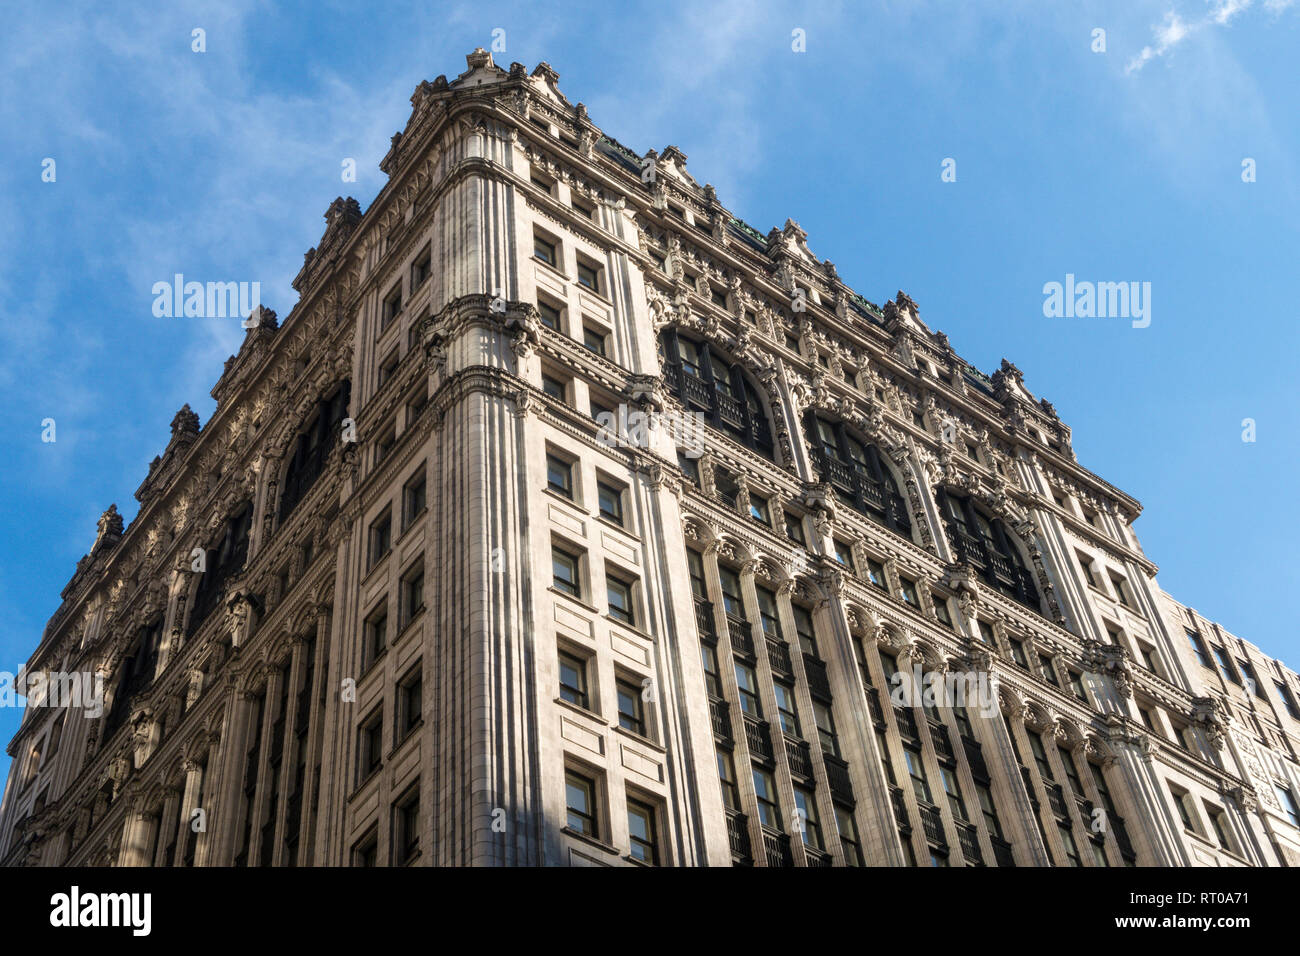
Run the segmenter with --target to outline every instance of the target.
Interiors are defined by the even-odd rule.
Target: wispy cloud
[[[1125,72],[1129,74],[1139,71],[1150,61],[1164,56],[1184,42],[1187,38],[1208,28],[1226,26],[1252,6],[1253,0],[1208,0],[1210,10],[1203,16],[1189,22],[1173,9],[1167,10],[1161,23],[1153,29],[1153,43],[1144,46],[1127,64]],[[1297,0],[1264,0],[1262,7],[1275,16],[1294,5]]]

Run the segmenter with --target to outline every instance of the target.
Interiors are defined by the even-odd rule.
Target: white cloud
[[[1176,10],[1170,9],[1165,13],[1162,23],[1153,28],[1153,44],[1146,45],[1127,64],[1125,72],[1130,74],[1140,70],[1150,61],[1161,57],[1173,50],[1190,36],[1207,28],[1226,26],[1252,6],[1253,0],[1207,0],[1211,7],[1210,11],[1202,18],[1188,22],[1181,17]],[[1296,0],[1264,0],[1263,7],[1276,16],[1294,4]]]

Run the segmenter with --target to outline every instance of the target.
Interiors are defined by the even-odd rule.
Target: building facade
[[[139,490],[131,526],[109,508],[26,669],[29,698],[0,812],[0,859],[10,865],[300,866],[305,865],[1295,865],[1300,859],[1297,675],[1163,594],[1131,526],[1141,506],[1076,462],[1069,429],[1007,361],[990,377],[964,362],[903,293],[879,306],[848,289],[793,221],[764,235],[730,214],[675,147],[639,156],[601,133],[548,66],[501,68],[478,49],[459,78],[422,83],[381,167],[390,179],[368,210],[338,198],[293,285],[301,298],[285,321],[262,309],[212,391],[217,408],[203,427],[186,405]]]

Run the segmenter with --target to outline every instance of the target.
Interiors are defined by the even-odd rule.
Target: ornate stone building
[[[604,135],[559,90],[551,67],[500,69],[479,49],[457,79],[420,83],[409,121],[380,165],[390,179],[368,210],[338,198],[293,285],[301,299],[283,323],[264,310],[212,390],[217,408],[204,426],[186,406],[136,495],[140,511],[128,528],[110,507],[29,663],[27,672],[103,679],[103,706],[30,706],[9,750],[14,759],[0,812],[0,859],[11,865],[625,864],[694,865],[1274,865],[1298,862],[1297,675],[1163,595],[1131,526],[1140,505],[1075,461],[1069,429],[1008,361],[990,377],[964,362],[903,293],[879,306],[850,290],[792,221],[764,235],[730,214],[674,147],[640,156]],[[941,692],[904,699],[894,675],[920,671]]]

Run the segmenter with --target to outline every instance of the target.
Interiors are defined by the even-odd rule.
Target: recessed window
[[[996,646],[996,641],[992,625],[982,619],[977,622],[980,636],[982,641],[990,646]]]
[[[547,375],[542,375],[542,384],[544,393],[551,397],[563,402],[567,401],[567,392],[565,383],[558,379]]]
[[[711,300],[713,304],[725,309],[727,305],[727,301],[726,294],[716,289],[711,289]]]
[[[375,448],[375,463],[376,467],[387,458],[392,451],[396,444],[396,436],[395,429],[391,428],[376,441]]]
[[[553,563],[553,586],[562,592],[576,598],[581,596],[581,582],[578,556],[558,547],[553,547],[552,551]]]
[[[419,788],[417,783],[409,789],[406,794],[395,803],[393,809],[393,865],[406,865],[415,859],[419,852],[420,815]]]
[[[733,758],[730,753],[719,748],[716,752],[716,760],[723,793],[724,805],[728,810],[739,811],[741,807]]]
[[[382,707],[370,715],[359,729],[359,766],[361,779],[366,779],[382,765],[383,753],[382,742],[383,730]]]
[[[378,833],[372,830],[367,836],[354,845],[352,855],[354,866],[361,868],[377,867],[378,863]]]
[[[384,652],[387,646],[388,634],[388,623],[386,607],[382,606],[379,610],[372,614],[366,621],[364,627],[363,669],[368,669]]]
[[[566,775],[566,800],[567,824],[569,828],[579,833],[592,838],[599,838],[595,782],[591,778],[570,770]]]
[[[598,268],[585,262],[579,261],[577,264],[577,280],[578,284],[596,293],[600,293],[600,276]]]
[[[1300,813],[1294,795],[1289,788],[1275,784],[1275,793],[1278,798],[1279,802],[1291,825],[1300,827]]]
[[[391,512],[387,511],[370,526],[370,553],[369,568],[373,568],[378,562],[388,554],[391,549],[392,538],[391,529]]]
[[[1011,650],[1013,661],[1022,668],[1028,670],[1029,666],[1025,648],[1023,641],[1011,637],[1008,641]]]
[[[719,565],[719,576],[724,602],[724,609],[728,615],[743,620],[747,619],[740,588],[740,580],[735,571]]]
[[[887,580],[884,567],[881,563],[870,558],[867,558],[867,574],[869,582],[873,585],[882,590],[888,590]]]
[[[774,591],[760,585],[756,588],[761,626],[766,636],[778,641],[782,640],[782,635]]]
[[[1196,833],[1200,832],[1196,824],[1195,813],[1190,794],[1185,791],[1175,788],[1171,785],[1170,789],[1181,821],[1185,829]]]
[[[1094,567],[1090,558],[1080,552],[1076,552],[1086,583],[1094,588],[1101,589]]]
[[[424,571],[422,561],[404,575],[402,581],[402,592],[403,626],[409,623],[424,607],[423,585],[424,581]]]
[[[769,505],[767,500],[755,495],[750,495],[750,516],[766,525],[770,525],[771,521]]]
[[[932,592],[932,599],[935,611],[935,615],[938,620],[949,628],[953,627],[953,623],[947,598],[937,592]]]
[[[902,601],[914,607],[919,607],[919,598],[917,593],[916,582],[906,577],[900,575],[899,582],[899,595]]]
[[[1186,636],[1198,660],[1202,666],[1213,669],[1213,662],[1210,657],[1208,650],[1200,634],[1194,631],[1185,629]]]
[[[382,328],[386,328],[400,313],[402,309],[402,290],[400,281],[389,293],[383,301],[382,312]]]
[[[423,466],[419,473],[406,484],[403,495],[404,528],[409,527],[417,517],[423,514],[427,506],[426,495],[427,481]]]
[[[1075,697],[1086,703],[1088,699],[1082,675],[1078,672],[1072,670],[1068,672],[1070,688]]]
[[[422,716],[422,665],[417,663],[399,683],[397,689],[397,728],[399,739],[403,739],[420,723]]]
[[[607,574],[607,593],[608,611],[611,617],[629,626],[635,626],[635,616],[633,604],[633,585],[627,581]]]
[[[802,518],[787,511],[784,515],[785,532],[791,540],[802,546],[806,546],[806,541]]]
[[[643,699],[640,686],[625,680],[619,680],[616,687],[619,721],[620,727],[642,736],[647,736]]]
[[[594,221],[594,207],[580,201],[575,198],[570,201],[573,209],[586,218]]]
[[[627,803],[628,823],[630,843],[630,856],[637,861],[651,866],[659,863],[656,828],[656,815],[654,809],[649,805],[629,798]]]
[[[834,542],[835,560],[851,571],[855,568],[851,546],[836,539]]]
[[[662,253],[652,250],[650,256],[656,267],[661,272],[667,274],[668,270],[667,265],[667,257]]]
[[[718,497],[733,510],[738,507],[739,486],[729,474],[719,469],[715,474],[715,490]]]
[[[1229,656],[1223,648],[1217,645],[1212,645],[1213,651],[1219,664],[1221,672],[1226,679],[1235,684],[1241,685],[1241,679],[1233,665]]]
[[[591,326],[585,326],[583,333],[583,344],[587,349],[595,354],[602,356],[607,356],[606,341],[606,335],[600,330]]]
[[[797,786],[794,789],[794,798],[801,825],[801,835],[804,843],[818,850],[824,849],[824,845],[821,828],[818,818],[815,798],[811,791]]]
[[[544,326],[553,330],[559,331],[561,324],[561,310],[547,302],[543,300],[539,300],[538,305],[541,321]]]
[[[835,809],[836,821],[845,858],[846,865],[861,867],[866,865],[859,835],[853,816],[852,811],[836,804]]]
[[[1240,671],[1244,678],[1247,688],[1256,696],[1262,699],[1267,699],[1262,685],[1258,680],[1251,664],[1247,661],[1238,659],[1237,663]]]
[[[535,235],[534,240],[534,257],[553,267],[557,267],[558,258],[556,244],[540,235]]]
[[[1289,715],[1296,720],[1300,720],[1300,709],[1297,705],[1296,699],[1290,690],[1288,686],[1280,682],[1274,681],[1275,688]]]
[[[1130,608],[1134,607],[1133,599],[1126,578],[1114,572],[1110,572],[1110,578],[1118,599],[1123,606]]]
[[[775,782],[771,774],[766,770],[756,767],[753,770],[753,778],[758,805],[760,823],[764,826],[777,831],[782,830],[781,817]]]
[[[427,246],[414,261],[411,267],[411,288],[412,294],[423,285],[431,273],[431,249]]]
[[[735,672],[740,698],[741,708],[743,712],[757,718],[761,718],[762,714],[758,691],[757,677],[754,670],[750,665],[737,661],[735,665]]]
[[[801,652],[811,658],[819,659],[818,651],[812,614],[808,609],[798,605],[792,605],[792,609],[796,627],[796,632]]]
[[[395,349],[379,366],[377,378],[377,388],[381,388],[394,377],[399,365],[399,355]]]
[[[796,704],[793,689],[779,682],[773,684],[777,704],[778,720],[783,733],[796,739],[800,738],[800,727],[797,715]]]
[[[813,708],[820,746],[823,752],[835,757],[839,757],[838,741],[832,714],[830,707],[819,701],[813,700]]]
[[[573,488],[572,463],[553,454],[548,454],[546,458],[547,466],[547,486],[549,490],[571,500],[573,499]]]
[[[553,195],[554,181],[548,177],[537,172],[530,172],[530,181],[534,186],[549,196]]]
[[[589,698],[586,661],[568,653],[560,653],[559,658],[559,694],[562,700],[584,709],[589,709]]]
[[[1231,838],[1229,825],[1223,808],[1206,802],[1205,807],[1218,843],[1221,848],[1229,852],[1235,852],[1234,844]]]
[[[599,514],[603,519],[619,526],[624,527],[623,489],[606,482],[597,482]]]
[[[1054,686],[1060,686],[1059,681],[1056,675],[1051,658],[1047,655],[1040,653],[1037,654],[1039,675],[1046,681]]]

